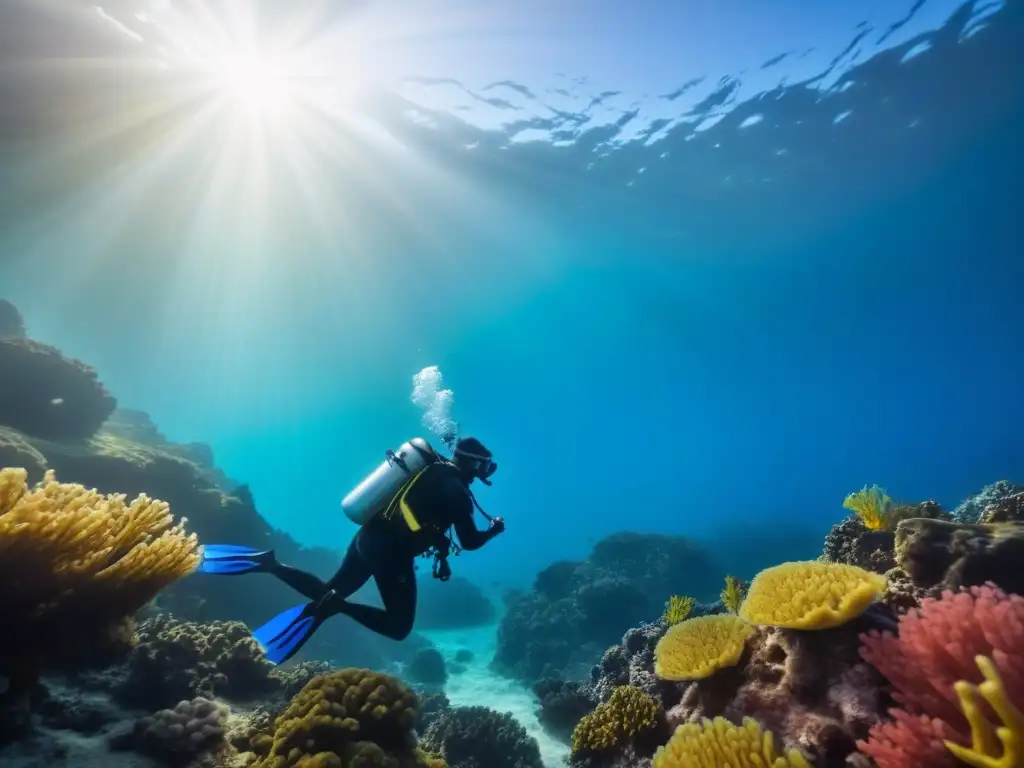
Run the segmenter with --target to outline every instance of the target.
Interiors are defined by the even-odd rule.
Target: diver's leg
[[[417,588],[413,561],[411,558],[404,562],[391,562],[379,567],[373,575],[384,604],[384,610],[375,607],[344,601],[333,607],[333,612],[344,614],[376,633],[394,640],[402,640],[410,634],[415,620],[417,597]]]
[[[373,574],[359,551],[356,537],[352,541],[338,570],[330,580],[325,582],[315,575],[290,566],[277,563],[268,571],[310,600],[319,600],[332,589],[342,598],[347,597],[364,585]]]

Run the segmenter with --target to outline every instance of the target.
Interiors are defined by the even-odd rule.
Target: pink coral
[[[874,758],[880,768],[903,768],[909,765],[945,766],[957,764],[942,744],[943,738],[968,743],[970,728],[959,706],[952,684],[959,680],[981,683],[981,675],[973,659],[977,654],[992,658],[1010,692],[1024,690],[1024,597],[1007,594],[990,583],[954,593],[947,591],[938,599],[929,598],[922,601],[921,607],[901,617],[898,637],[888,633],[869,632],[862,636],[861,655],[889,680],[893,688],[893,698],[903,708],[892,710],[893,721],[876,725],[872,728],[867,741],[857,743],[860,750]]]

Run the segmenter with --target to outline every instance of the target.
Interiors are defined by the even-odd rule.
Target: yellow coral
[[[724,606],[729,613],[736,613],[743,600],[744,592],[745,588],[743,582],[735,577],[728,575],[725,578],[725,585],[720,595]]]
[[[695,601],[694,597],[686,596],[673,595],[669,599],[662,617],[662,620],[670,626],[677,624],[687,619],[692,610]]]
[[[866,486],[861,490],[848,495],[843,503],[843,507],[856,513],[864,524],[869,530],[886,530],[890,525],[890,518],[891,498],[886,495],[884,490],[873,484],[870,488]]]
[[[418,704],[415,694],[404,684],[395,678],[365,669],[348,668],[317,676],[298,693],[277,720],[269,753],[257,760],[251,768],[294,768],[320,765],[327,766],[389,764],[419,768],[425,768],[430,759],[416,747],[416,741],[412,730],[418,713]]]
[[[831,628],[847,623],[864,612],[887,587],[886,577],[851,565],[812,561],[784,563],[761,571],[751,582],[747,595],[739,611],[739,616],[753,624],[805,630]]]
[[[53,471],[47,471],[42,482],[29,490],[25,469],[7,468],[0,470],[0,583],[0,615],[4,616],[5,630],[0,650],[5,661],[12,664],[25,653],[43,655],[64,637],[78,643],[92,631],[106,630],[150,601],[160,590],[195,569],[198,560],[196,536],[184,533],[184,520],[175,525],[168,504],[142,495],[126,505],[124,495],[104,495],[76,484],[57,483]]]
[[[717,716],[713,721],[706,718],[700,724],[690,723],[679,726],[668,743],[658,749],[653,759],[653,768],[811,768],[810,763],[796,750],[788,750],[783,757],[776,753],[773,736],[770,731],[763,731],[757,722],[749,718],[744,718],[742,726],[738,726],[723,718]]]
[[[967,681],[958,681],[954,686],[963,712],[971,727],[972,746],[968,748],[949,741],[944,742],[947,748],[959,760],[975,768],[1024,768],[1024,713],[1014,706],[993,661],[987,657],[979,655],[974,660],[986,680],[976,686]],[[986,701],[1003,725],[994,727],[988,720],[980,700]]]
[[[720,614],[693,618],[673,626],[659,641],[655,650],[655,674],[662,679],[677,681],[704,679],[719,669],[736,665],[742,655],[747,639],[753,631],[753,626],[733,614]]]
[[[621,746],[637,734],[654,728],[659,722],[662,712],[659,704],[650,696],[635,686],[620,686],[613,691],[608,701],[601,704],[592,712],[581,719],[573,731],[571,743],[573,754],[597,752]]]

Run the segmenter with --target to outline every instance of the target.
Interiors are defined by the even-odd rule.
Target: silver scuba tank
[[[416,437],[404,443],[395,451],[387,451],[385,460],[344,498],[341,505],[347,517],[359,525],[364,525],[378,513],[385,509],[406,481],[414,474],[439,458],[431,446],[424,439]]]

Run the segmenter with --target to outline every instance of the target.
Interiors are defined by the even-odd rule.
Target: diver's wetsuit
[[[476,528],[473,518],[474,506],[468,487],[453,467],[439,464],[429,467],[418,482],[410,489],[406,500],[422,527],[420,531],[411,532],[400,516],[389,517],[382,513],[371,519],[354,537],[338,570],[327,583],[314,575],[277,562],[268,571],[311,600],[319,600],[332,589],[338,597],[330,603],[331,613],[341,613],[349,616],[372,631],[395,640],[402,640],[411,632],[415,618],[417,597],[414,560],[434,546],[445,546],[446,531],[453,526],[460,545],[465,550],[479,549],[497,533],[494,529],[483,531]],[[371,606],[347,602],[348,598],[373,577],[384,605],[384,610]]]

